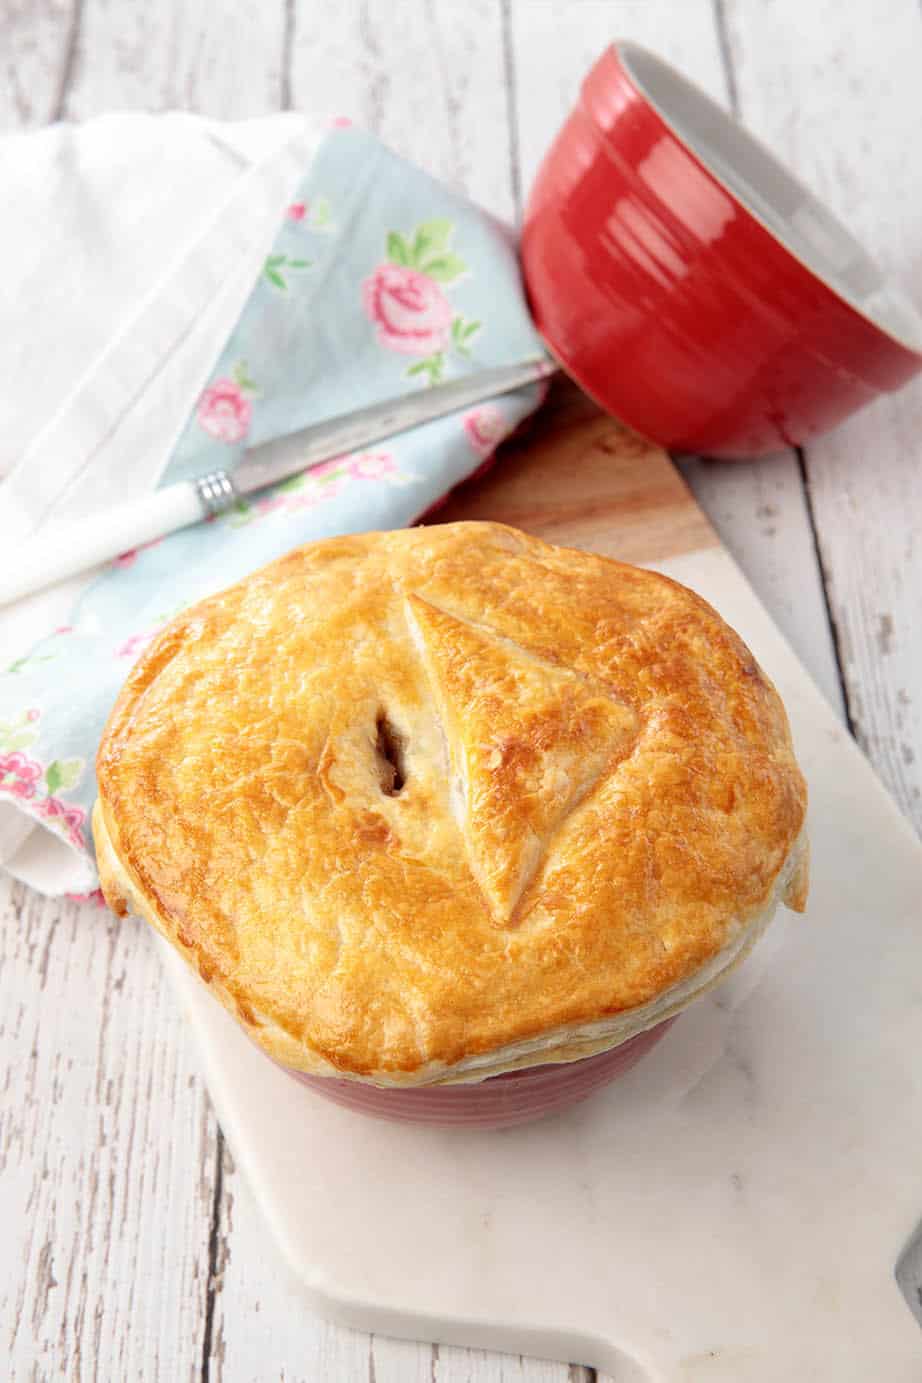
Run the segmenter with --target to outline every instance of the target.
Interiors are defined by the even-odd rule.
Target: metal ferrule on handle
[[[223,470],[214,470],[198,478],[194,483],[203,508],[208,515],[217,515],[230,509],[238,501],[238,494],[228,473]]]

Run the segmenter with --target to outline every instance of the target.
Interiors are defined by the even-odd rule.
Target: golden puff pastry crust
[[[115,911],[139,911],[180,951],[256,1042],[279,1061],[305,1071],[401,1085],[476,1079],[521,1065],[580,1056],[614,1044],[682,1007],[741,958],[769,919],[779,896],[801,911],[806,891],[805,793],[781,700],[739,638],[702,599],[665,577],[582,552],[556,548],[499,524],[461,523],[329,540],[301,548],[176,618],[147,649],[120,694],[100,746],[94,827],[103,889]]]

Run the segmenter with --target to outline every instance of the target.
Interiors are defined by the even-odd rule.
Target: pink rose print
[[[321,503],[335,498],[341,490],[345,475],[344,471],[317,483],[309,476],[304,487],[287,498],[284,507],[286,512],[295,512],[315,507]]]
[[[41,714],[40,710],[36,708],[31,708],[26,713],[26,719],[30,722],[35,722],[40,718]],[[70,630],[70,626],[66,626],[64,631],[69,632]],[[61,630],[56,632],[62,632]]]
[[[420,223],[407,233],[391,228],[385,238],[386,260],[361,284],[365,312],[377,328],[377,339],[383,347],[418,358],[404,372],[409,377],[425,378],[429,385],[437,384],[443,377],[450,353],[469,358],[474,337],[481,331],[481,322],[467,319],[450,303],[442,285],[450,285],[468,273],[467,263],[451,248],[455,227],[449,219],[438,217]]]
[[[227,443],[234,443],[243,439],[248,432],[252,415],[252,405],[237,382],[228,378],[220,378],[208,387],[201,396],[197,410],[198,421],[202,428],[217,440]]]
[[[507,434],[508,430],[506,423],[499,409],[489,404],[475,409],[464,417],[463,424],[470,444],[475,452],[483,459],[492,455],[497,446]]]
[[[54,795],[59,790],[67,791],[77,785],[84,767],[82,759],[55,760],[46,767],[17,748],[0,755],[0,791],[21,799],[32,813],[51,822],[53,827],[81,850],[85,845],[83,828],[86,817],[86,810],[79,805],[66,803]],[[34,708],[23,713],[13,725],[4,726],[5,737],[15,743],[17,734],[21,744],[22,726],[39,718],[41,712]]]
[[[450,339],[453,315],[452,307],[438,284],[424,273],[411,268],[390,263],[381,265],[363,283],[363,303],[368,317],[376,324],[379,343],[403,354],[428,356],[446,349]]]
[[[32,798],[35,793],[36,786],[43,777],[44,771],[41,765],[21,752],[17,751],[0,756],[0,789],[23,799]]]
[[[73,845],[79,848],[84,847],[83,828],[86,814],[83,808],[75,804],[67,804],[53,796],[48,796],[38,803],[38,813],[64,832]]]
[[[349,475],[357,479],[374,480],[397,473],[397,466],[392,456],[386,453],[364,453],[351,458],[348,465]]]
[[[339,116],[333,117],[330,123],[333,128],[347,128],[352,126],[353,122],[351,118],[340,114]]]
[[[305,472],[305,477],[316,478],[325,476],[331,473],[337,474],[340,473],[343,463],[341,458],[337,457],[320,463],[310,468],[309,472]]]
[[[308,204],[303,202],[297,202],[288,206],[286,214],[288,219],[297,222],[303,221],[308,212]]]

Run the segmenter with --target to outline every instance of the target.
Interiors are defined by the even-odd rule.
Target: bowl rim
[[[922,367],[922,317],[911,298],[829,208],[763,143],[690,79],[655,52],[632,40],[615,39],[596,61],[583,83],[583,88],[606,58],[613,57],[620,75],[669,134],[717,188],[792,261],[878,337]],[[696,145],[637,70],[638,65],[648,66],[706,112],[715,125],[735,143],[751,149],[763,166],[795,191],[816,218],[851,245],[864,262],[880,276],[881,285],[895,284],[911,316],[919,317],[918,338],[912,340],[875,317],[839,283],[805,259],[802,253],[746,199],[744,192],[712,165],[705,151]],[[747,179],[741,172],[740,181],[747,186]]]

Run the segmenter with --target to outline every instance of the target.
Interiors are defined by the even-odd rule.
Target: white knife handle
[[[88,569],[203,518],[207,512],[194,482],[184,482],[153,491],[127,503],[112,507],[77,522],[50,524],[31,539],[28,546],[4,555],[3,569],[0,573],[0,606]]]

